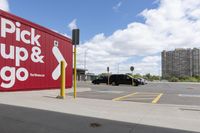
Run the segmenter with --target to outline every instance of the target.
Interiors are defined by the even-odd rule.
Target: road
[[[13,106],[8,105],[0,104],[0,132],[3,133],[196,133],[196,132],[180,130],[160,127],[143,125],[141,124],[129,123],[102,119],[87,117],[75,115],[50,111],[29,108]]]
[[[134,86],[126,85],[113,86],[104,84],[96,85],[94,85],[88,82],[78,82],[78,87],[84,87],[91,88],[91,91],[81,92],[77,93],[78,97],[89,98],[99,99],[112,100],[136,102],[152,103],[153,101],[160,104],[166,104],[187,105],[200,105],[200,84],[184,83],[170,83],[166,82],[162,83],[148,83],[147,85],[143,85],[135,87]]]

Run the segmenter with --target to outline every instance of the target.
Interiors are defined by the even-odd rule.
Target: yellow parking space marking
[[[157,93],[147,92],[138,92],[138,94],[145,95],[157,95],[161,93]]]
[[[159,101],[163,94],[164,93],[159,93],[143,92],[137,92],[133,93],[123,96],[112,99],[112,101],[127,101],[144,102],[148,101],[148,103],[152,103],[155,104]]]
[[[164,93],[160,93],[152,102],[154,104],[156,104],[159,100],[163,94]]]
[[[135,96],[139,97],[153,97],[154,98],[160,94],[161,93],[152,95],[148,95],[138,94],[134,96],[137,97]]]
[[[144,100],[155,99],[153,98],[137,98],[133,97],[133,99],[131,96],[130,100]],[[128,100],[130,99],[125,99]]]
[[[136,92],[134,93],[133,93],[123,96],[112,99],[112,101],[118,101],[123,99],[134,95],[138,93]]]

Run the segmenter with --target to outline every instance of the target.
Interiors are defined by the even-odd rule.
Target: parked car
[[[112,74],[109,78],[109,84],[116,85],[123,84],[127,84],[132,85],[133,83],[134,86],[138,86],[140,84],[139,80],[136,79],[129,75],[123,74]]]
[[[91,82],[94,84],[107,83],[108,83],[108,77],[106,76],[101,76]]]
[[[146,80],[142,78],[137,78],[137,79],[141,85],[143,85],[147,84]]]

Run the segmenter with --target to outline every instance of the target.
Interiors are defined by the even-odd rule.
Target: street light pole
[[[88,50],[87,48],[84,52],[84,68],[86,71],[87,63],[87,57],[86,59]]]
[[[86,72],[87,65],[87,61],[86,63],[87,59],[86,56],[87,58],[87,52],[88,50],[87,48],[84,52],[84,68]],[[84,80],[85,82],[86,80],[86,74],[85,72]]]

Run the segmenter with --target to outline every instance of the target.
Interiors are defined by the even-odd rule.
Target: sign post
[[[107,67],[108,79],[108,86],[109,84],[109,67]]]
[[[72,32],[72,43],[74,46],[74,97],[75,99],[77,95],[76,92],[77,85],[76,80],[77,76],[76,63],[76,45],[80,44],[79,43],[79,29],[73,29]]]
[[[132,73],[132,86],[133,84],[133,75],[134,67],[132,66],[131,65],[130,69]]]

